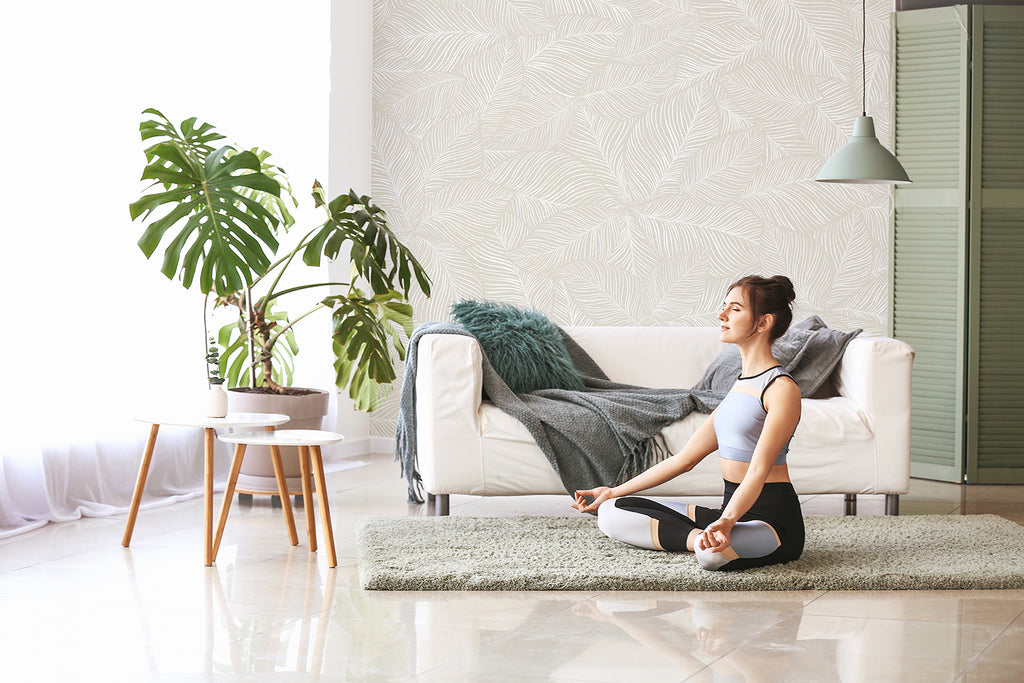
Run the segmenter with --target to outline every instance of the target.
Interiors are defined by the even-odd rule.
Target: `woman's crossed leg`
[[[689,504],[683,504],[637,496],[628,496],[605,501],[598,510],[598,526],[609,537],[634,546],[653,550],[694,552],[701,567],[708,570],[747,567],[771,563],[769,556],[776,552],[782,545],[778,535],[772,525],[759,520],[739,522],[734,526],[730,536],[730,545],[724,551],[714,552],[700,548],[695,542],[705,526],[719,517],[722,511]]]

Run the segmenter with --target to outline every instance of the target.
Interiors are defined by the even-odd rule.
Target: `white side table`
[[[299,457],[308,539],[311,553],[317,549],[314,513],[309,481],[311,465],[320,511],[324,538],[327,545],[330,568],[338,567],[326,487],[321,447],[341,441],[344,437],[340,434],[321,430],[296,429],[225,434],[218,436],[222,442],[237,444],[228,481],[213,549],[213,559],[217,555],[235,487],[247,445],[265,445],[271,447],[272,452],[281,446],[298,446]],[[279,487],[286,485],[279,478]],[[288,493],[284,491],[282,495],[286,498]],[[290,508],[290,504],[286,502],[285,506]]]
[[[123,547],[129,547],[142,495],[146,481],[160,425],[202,427],[205,431],[204,492],[205,503],[204,512],[204,556],[205,566],[211,566],[214,558],[212,537],[213,467],[213,447],[216,428],[252,428],[263,427],[272,431],[275,426],[288,422],[289,417],[283,414],[261,413],[229,413],[225,418],[213,418],[197,415],[149,415],[137,416],[133,419],[152,424],[140,467],[122,543]],[[287,487],[284,482],[284,474],[279,452],[272,448],[272,456],[275,470],[284,503],[286,518],[289,522],[293,545],[298,544],[290,505],[287,501]]]

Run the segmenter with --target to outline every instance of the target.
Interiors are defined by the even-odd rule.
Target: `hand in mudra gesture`
[[[734,523],[727,520],[719,519],[711,524],[698,536],[696,541],[701,549],[713,552],[721,552],[730,546],[730,536]]]
[[[588,490],[577,490],[575,493],[575,501],[572,507],[584,513],[592,512],[596,512],[599,506],[605,501],[615,497],[610,487],[603,486]],[[587,503],[586,498],[593,498],[592,502]]]

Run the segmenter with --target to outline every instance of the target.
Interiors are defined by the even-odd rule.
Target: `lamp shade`
[[[852,135],[849,142],[834,153],[821,169],[815,180],[821,182],[866,184],[907,183],[911,182],[905,170],[896,158],[876,139],[873,118],[868,116],[860,116],[855,119]]]

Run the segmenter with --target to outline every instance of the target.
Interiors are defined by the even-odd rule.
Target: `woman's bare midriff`
[[[742,482],[751,463],[741,461],[731,460],[720,458],[721,469],[723,478],[728,481],[738,483]],[[773,466],[770,470],[766,479],[766,483],[789,482],[788,466],[783,464]]]

